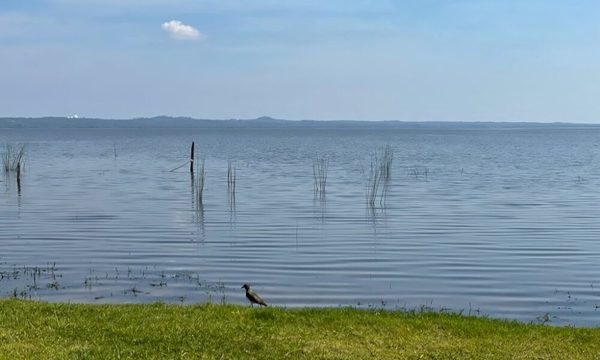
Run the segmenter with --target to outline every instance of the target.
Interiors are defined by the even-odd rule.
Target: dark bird
[[[250,301],[252,307],[255,303],[266,307],[268,306],[266,303],[257,293],[250,289],[250,287],[247,283],[242,286],[246,291],[246,296],[249,301]]]

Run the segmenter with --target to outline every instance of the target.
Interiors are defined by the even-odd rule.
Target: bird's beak
[[[244,286],[240,287],[243,288],[244,288]]]

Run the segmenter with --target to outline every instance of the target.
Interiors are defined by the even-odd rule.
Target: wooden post
[[[19,195],[21,192],[21,183],[20,179],[21,175],[20,166],[20,162],[18,162],[17,165],[17,188]]]
[[[194,149],[195,145],[194,142],[192,142],[191,149],[190,170],[190,172],[193,173],[194,171],[194,159],[195,153]]]

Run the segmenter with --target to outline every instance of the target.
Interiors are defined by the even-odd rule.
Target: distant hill
[[[150,118],[138,118],[121,120],[111,119],[83,118],[52,117],[30,118],[0,118],[0,128],[251,128],[262,129],[270,128],[281,129],[289,128],[298,129],[302,128],[311,129],[500,129],[523,128],[600,128],[600,124],[547,123],[509,122],[445,122],[441,121],[433,122],[381,121],[364,121],[342,120],[330,121],[308,120],[300,120],[296,121],[276,119],[268,117],[242,120],[238,119],[222,120],[196,119],[187,117],[158,116]]]

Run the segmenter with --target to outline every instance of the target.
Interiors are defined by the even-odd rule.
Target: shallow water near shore
[[[0,129],[0,153],[6,144],[26,144],[26,155],[19,196],[13,175],[0,174],[0,295],[56,301],[96,303],[155,302],[215,302],[246,303],[241,285],[248,282],[270,303],[277,306],[354,306],[416,309],[422,306],[531,322],[584,326],[600,326],[600,129],[408,130],[281,130],[221,129],[202,130],[168,129]],[[366,204],[366,187],[371,158],[387,144],[394,150],[392,177],[386,198],[371,209]],[[206,181],[202,206],[196,200],[188,167],[169,171],[188,161],[190,142],[196,141],[197,157],[206,157]],[[313,194],[313,161],[317,155],[329,159],[325,197]],[[228,200],[227,167],[230,159],[237,170],[235,202]]]

